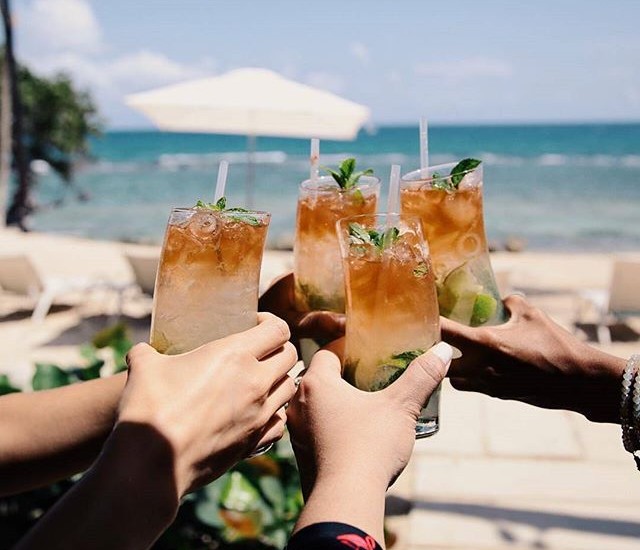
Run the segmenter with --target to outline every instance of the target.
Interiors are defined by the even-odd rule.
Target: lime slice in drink
[[[478,326],[484,324],[492,318],[496,312],[497,308],[497,300],[492,295],[484,293],[480,293],[476,296],[470,321],[470,326]]]
[[[452,271],[438,288],[438,298],[441,315],[465,324],[469,324],[472,316],[477,295],[481,292],[482,288],[477,282],[475,277],[464,265]]]

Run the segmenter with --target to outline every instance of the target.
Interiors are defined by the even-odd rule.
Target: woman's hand
[[[296,529],[327,520],[352,524],[382,541],[385,490],[403,470],[411,455],[415,441],[415,427],[422,408],[445,375],[451,359],[451,346],[442,342],[413,361],[402,375],[390,386],[378,392],[364,392],[349,384],[340,377],[341,368],[339,357],[329,350],[321,350],[314,357],[309,368],[304,375],[298,392],[287,410],[288,423],[307,501]]]
[[[443,338],[462,351],[462,357],[453,361],[449,374],[453,386],[461,390],[481,392],[499,398],[517,400],[544,408],[573,410],[582,414],[592,421],[619,422],[619,401],[621,377],[625,366],[625,361],[594,348],[581,341],[554,322],[543,312],[529,304],[521,296],[513,295],[506,298],[504,302],[511,315],[510,319],[502,325],[473,328],[442,318],[441,323]]]
[[[288,343],[289,333],[286,323],[269,314],[260,314],[258,326],[178,356],[163,356],[145,344],[138,344],[128,354],[129,374],[120,403],[116,424],[96,462],[82,478],[38,523],[20,544],[19,549],[53,548],[132,549],[148,548],[173,520],[182,496],[216,478],[257,447],[277,440],[283,433],[285,417],[283,407],[295,394],[295,383],[287,374],[298,358],[293,345]]]
[[[167,439],[174,450],[176,485],[181,495],[214,479],[257,447],[274,442],[282,436],[286,417],[283,407],[295,394],[295,383],[287,374],[297,361],[297,353],[289,340],[289,330],[284,322],[270,314],[260,314],[260,322],[256,327],[205,345],[188,353],[175,356],[163,356],[146,344],[136,345],[128,355],[129,377],[122,396],[116,428],[123,423],[145,424],[154,428]]]
[[[274,282],[259,300],[259,310],[268,311],[280,317],[286,321],[291,331],[292,339],[295,343],[302,338],[311,338],[321,342],[329,342],[343,336],[345,331],[345,315],[327,311],[298,312],[295,308],[294,273],[289,273]]]

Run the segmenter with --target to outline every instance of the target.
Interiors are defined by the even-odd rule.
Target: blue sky
[[[64,69],[92,93],[110,127],[121,128],[150,127],[150,123],[122,103],[125,94],[191,78],[222,73],[238,67],[259,66],[275,70],[290,78],[325,89],[371,107],[374,123],[414,123],[425,113],[432,123],[586,121],[640,121],[640,0],[541,0],[536,2],[392,0],[171,0],[12,0],[16,19],[16,50],[20,59],[38,73],[51,74]]]

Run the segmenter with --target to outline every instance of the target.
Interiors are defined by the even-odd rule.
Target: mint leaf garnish
[[[481,164],[481,160],[470,158],[465,158],[458,163],[451,171],[450,175],[451,179],[451,182],[455,187],[457,189],[465,174],[467,172],[476,168]]]
[[[408,351],[393,355],[392,358],[395,362],[399,362],[404,365],[399,368],[407,368],[410,363],[415,359],[426,352],[422,349],[417,349],[415,350]]]
[[[369,175],[373,175],[373,169],[368,169],[363,171],[355,172],[356,160],[353,158],[346,158],[339,166],[337,171],[323,166],[322,169],[332,176],[342,190],[348,190],[355,187],[362,176]]]
[[[433,188],[442,190],[448,192],[455,191],[456,187],[452,183],[450,177],[445,177],[441,176],[437,171],[432,174],[431,184]]]
[[[372,229],[367,229],[358,223],[349,223],[349,232],[350,244],[358,246],[369,245],[373,246],[380,252],[394,244],[399,239],[400,233],[398,227],[392,227],[384,231],[379,231]]]
[[[224,213],[228,217],[234,220],[248,224],[253,226],[257,226],[261,225],[261,221],[248,210],[240,207],[226,208],[226,199],[223,195],[216,203],[206,203],[202,200],[198,200],[194,208],[203,208],[218,212]]]
[[[400,233],[399,229],[395,227],[391,227],[383,233],[380,243],[380,248],[384,249],[392,245],[398,240]]]
[[[216,203],[206,203],[202,200],[198,200],[194,208],[204,208],[215,211],[224,211],[226,206],[226,199],[223,195]]]
[[[250,214],[247,210],[239,208],[235,208],[233,209],[229,209],[224,211],[225,216],[229,217],[237,221],[241,222],[246,223],[253,226],[258,226],[262,223],[254,216]]]
[[[465,158],[453,167],[449,175],[450,176],[443,176],[437,172],[434,172],[431,177],[431,187],[448,192],[453,192],[457,190],[460,183],[466,174],[468,172],[476,168],[481,164],[481,161],[473,158]]]
[[[350,243],[359,245],[366,244],[371,244],[372,240],[370,234],[361,224],[357,223],[350,223],[348,227],[349,227],[349,231]]]

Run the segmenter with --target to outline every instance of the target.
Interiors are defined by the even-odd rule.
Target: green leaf
[[[400,232],[397,227],[391,227],[384,232],[381,243],[381,248],[383,249],[387,248],[395,243],[399,238]]]
[[[352,193],[352,197],[354,201],[355,204],[360,205],[364,205],[365,201],[364,195],[360,189],[356,188]]]
[[[452,183],[455,187],[457,189],[465,174],[470,171],[478,167],[481,163],[481,161],[476,159],[470,158],[465,158],[453,167],[450,174]]]
[[[248,213],[249,211],[242,209],[231,209],[225,211],[225,215],[233,220],[251,225],[255,227],[260,226],[261,222],[254,216]]]
[[[370,244],[372,241],[370,234],[361,224],[357,223],[350,223],[348,227],[349,231],[350,243],[353,244]]]
[[[216,202],[215,207],[215,209],[221,211],[225,210],[226,206],[226,198],[227,197],[223,196]]]
[[[347,158],[339,165],[339,170],[347,182],[355,170],[356,162],[355,158]]]
[[[446,192],[452,192],[456,190],[456,186],[454,186],[452,182],[450,177],[445,177],[441,176],[438,172],[434,172],[431,177],[431,184],[432,188],[442,190]]]
[[[339,173],[327,167],[322,167],[322,169],[332,176],[342,190],[347,190],[356,187],[359,180],[363,175],[373,175],[373,170],[369,169],[359,172],[355,172],[356,161],[355,158],[346,158],[339,166]]]
[[[77,369],[74,373],[78,378],[79,380],[84,381],[100,378],[100,372],[105,362],[102,360],[98,359],[87,366],[81,369]]]
[[[232,471],[221,491],[220,500],[221,506],[227,509],[242,512],[246,512],[256,510],[260,508],[260,494],[256,488],[252,485],[248,478],[238,471]]]
[[[401,368],[406,368],[412,361],[424,353],[426,351],[422,349],[416,349],[414,350],[408,351],[393,355],[391,359],[401,362],[404,366]]]
[[[224,523],[220,515],[220,504],[219,506],[220,495],[228,473],[196,492],[196,502],[194,506],[195,515],[201,521],[207,525],[220,529],[224,527]]]
[[[36,391],[55,388],[68,385],[71,383],[70,374],[53,364],[41,363],[36,363],[36,371],[32,380],[32,388]]]
[[[274,509],[274,514],[279,517],[284,512],[285,504],[285,492],[281,482],[277,477],[263,475],[258,480],[258,485],[260,489]]]
[[[11,393],[16,393],[22,391],[12,385],[7,375],[5,374],[0,374],[0,395],[5,395]]]
[[[114,345],[125,340],[128,340],[126,323],[119,322],[101,330],[94,335],[92,339],[92,342],[95,347],[99,349],[113,346]]]
[[[355,246],[372,245],[376,247],[380,252],[386,248],[393,245],[399,238],[400,232],[397,227],[392,227],[382,232],[372,229],[367,229],[358,223],[349,223],[349,234],[350,244]]]

